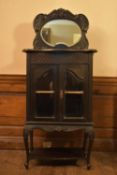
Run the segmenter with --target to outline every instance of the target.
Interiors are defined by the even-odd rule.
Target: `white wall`
[[[13,0],[0,0],[0,21],[1,25],[0,30],[0,74],[25,74],[25,54],[21,51],[25,48],[32,48],[32,42],[35,35],[33,30],[32,23],[35,16],[39,13],[49,13],[54,9],[63,8],[68,9],[72,12],[76,14],[81,13],[85,14],[88,18],[90,23],[90,27],[87,34],[88,39],[90,44],[90,48],[95,48],[99,51],[94,57],[94,76],[117,76],[117,34],[116,35],[117,29],[117,0],[58,0],[45,0],[41,1],[27,0],[19,0],[21,1]]]

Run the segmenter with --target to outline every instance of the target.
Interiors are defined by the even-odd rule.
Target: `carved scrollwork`
[[[81,14],[76,15],[76,18],[75,19],[79,25],[82,30],[82,31],[87,32],[89,25],[88,19],[87,19],[85,15]]]
[[[69,126],[65,125],[67,126],[63,125],[64,126],[60,125],[28,125],[24,127],[26,128],[26,129],[30,131],[33,129],[38,129],[49,132],[54,132],[52,131],[56,132],[54,131],[59,132],[68,132],[74,131],[77,130],[75,131],[80,130],[82,129],[85,130],[85,127],[83,126],[78,126],[80,127],[76,126],[71,126],[67,125]]]

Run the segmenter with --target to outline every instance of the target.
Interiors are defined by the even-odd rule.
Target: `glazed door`
[[[62,85],[61,89],[63,89],[63,98],[62,103],[63,103],[62,107],[63,116],[63,120],[77,121],[87,121],[88,107],[88,70],[88,66],[86,65],[79,65],[75,64],[77,65],[62,66],[61,71],[63,75]]]
[[[60,65],[47,65],[41,64],[43,65],[34,65],[32,66],[31,81],[30,85],[31,87],[31,106],[30,104],[31,110],[31,114],[32,120],[53,121],[79,121],[83,122],[84,121],[88,121],[89,107],[90,109],[89,100],[89,82],[88,75],[89,77],[88,65],[86,64]]]
[[[32,105],[31,104],[33,120],[47,120],[51,121],[52,120],[56,120],[57,116],[57,71],[57,67],[53,65],[34,65],[33,67],[32,65],[32,69],[31,86],[32,91],[31,95],[31,99]]]

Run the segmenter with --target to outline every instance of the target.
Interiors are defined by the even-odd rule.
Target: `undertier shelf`
[[[84,154],[83,149],[81,148],[72,148],[74,149],[68,148],[41,148],[39,149],[34,149],[34,150],[30,152],[30,159],[35,159],[49,161],[67,161],[67,160],[69,161],[78,160],[80,156],[81,157],[85,157],[83,156]]]

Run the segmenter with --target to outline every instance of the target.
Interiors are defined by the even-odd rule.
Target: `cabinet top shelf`
[[[24,49],[23,52],[28,52],[26,53],[31,52],[29,53],[33,52],[31,53],[42,52],[72,52],[87,53],[94,53],[98,51],[95,49],[80,49],[66,48],[41,48],[39,49]]]

